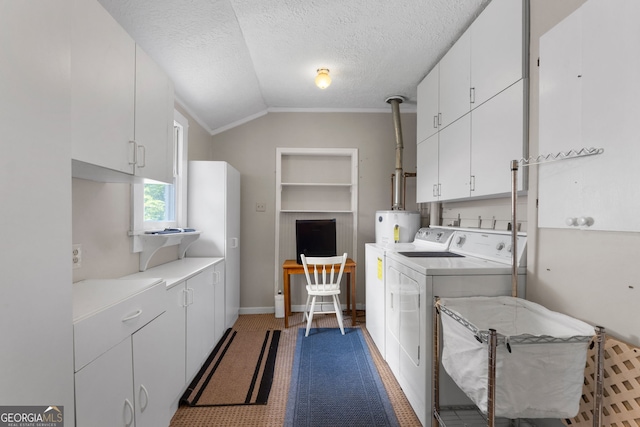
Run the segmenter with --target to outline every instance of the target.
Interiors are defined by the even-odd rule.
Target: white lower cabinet
[[[161,315],[75,373],[76,413],[76,425],[80,427],[89,426],[93,427],[136,426],[168,426],[170,422],[169,402],[164,377],[168,361],[164,355],[165,314]]]
[[[164,338],[164,352],[170,361],[164,380],[167,388],[170,392],[170,400],[172,407],[177,407],[178,401],[188,384],[195,376],[225,331],[225,313],[224,262],[219,262],[214,265],[166,290],[167,322]]]
[[[143,328],[132,335],[133,355],[133,372],[135,420],[136,427],[155,427],[168,426],[171,418],[169,408],[171,396],[170,391],[166,386],[165,374],[170,368],[169,361],[165,354],[165,346],[164,337],[168,322],[164,313]]]
[[[187,308],[186,313],[186,379],[188,383],[197,373],[221,336],[217,336],[216,330],[224,330],[224,264],[220,263],[194,276],[186,281]]]

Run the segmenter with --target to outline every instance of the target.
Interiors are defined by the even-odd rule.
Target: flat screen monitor
[[[296,220],[296,246],[297,260],[298,264],[302,264],[300,255],[303,254],[308,257],[319,256],[337,256],[336,239],[336,218],[333,219],[305,220]]]

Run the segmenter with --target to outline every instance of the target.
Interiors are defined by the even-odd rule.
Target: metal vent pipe
[[[402,96],[395,95],[387,98],[385,101],[391,105],[392,109],[392,114],[395,132],[396,144],[396,153],[394,189],[394,195],[393,199],[392,210],[404,210],[404,201],[403,197],[404,193],[403,164],[403,144],[402,131],[400,117],[400,110],[399,105],[405,100]]]

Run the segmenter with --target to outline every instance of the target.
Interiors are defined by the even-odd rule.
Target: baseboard
[[[239,314],[243,315],[254,314],[275,314],[275,307],[271,306],[272,307],[240,307]],[[292,305],[291,309],[293,313],[294,312],[302,312],[306,306],[302,305]],[[365,304],[356,304],[356,310],[365,310]],[[346,310],[346,306],[344,303],[342,306],[343,310]],[[327,309],[332,309],[333,307],[332,305]]]

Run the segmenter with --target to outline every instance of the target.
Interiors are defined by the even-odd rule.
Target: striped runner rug
[[[190,406],[222,406],[266,404],[271,389],[277,352],[281,331],[277,330],[259,331],[238,331],[229,329],[214,349],[204,365],[183,396],[181,403]]]

